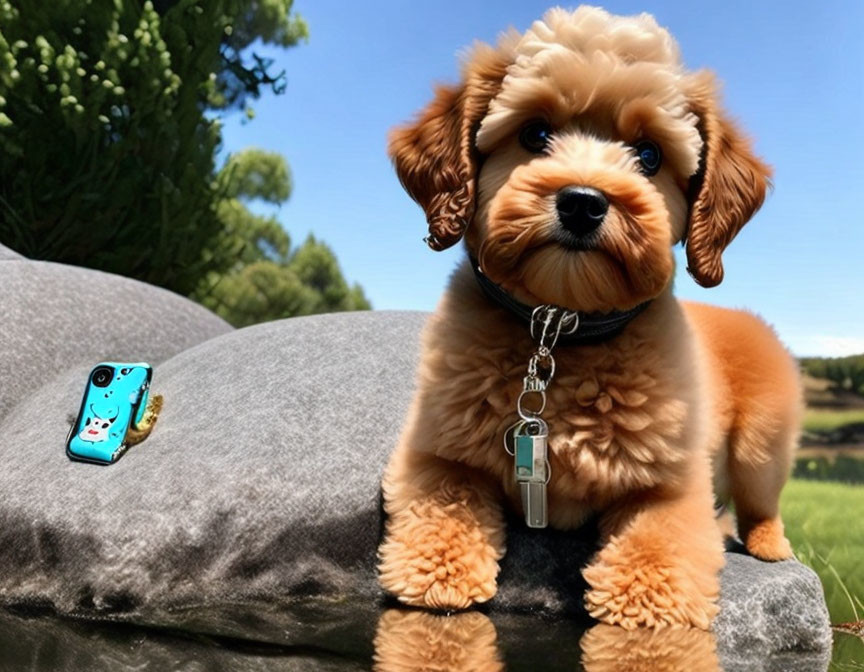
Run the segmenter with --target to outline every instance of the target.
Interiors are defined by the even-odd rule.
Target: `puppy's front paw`
[[[792,548],[784,533],[783,522],[778,517],[766,519],[749,527],[742,535],[746,547],[749,553],[759,559],[767,561],[777,561],[792,558],[793,554]]]
[[[490,543],[490,536],[478,522],[471,510],[461,503],[441,505],[433,500],[413,505],[411,510],[395,515],[390,521],[387,535],[379,550],[381,585],[405,604],[438,609],[465,609],[473,604],[488,601],[497,591],[496,579],[501,552]]]
[[[710,568],[682,567],[681,558],[655,548],[647,552],[636,549],[623,550],[613,543],[602,550],[595,562],[582,572],[591,589],[585,595],[585,607],[591,616],[602,622],[630,630],[640,627],[657,627],[665,625],[689,626],[707,630],[717,611],[716,600],[719,589],[719,580]]]

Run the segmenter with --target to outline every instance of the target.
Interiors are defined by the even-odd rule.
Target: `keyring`
[[[520,394],[517,401],[517,413],[523,421],[528,422],[535,420],[544,412],[546,405],[546,395],[544,391],[540,390],[523,390]],[[523,407],[523,398],[529,394],[536,394],[540,395],[541,403],[539,409],[532,411],[526,411]]]

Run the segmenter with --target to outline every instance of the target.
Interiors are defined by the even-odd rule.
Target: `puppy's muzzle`
[[[559,220],[562,227],[577,237],[582,238],[594,232],[602,223],[607,213],[609,206],[608,200],[604,194],[596,189],[585,186],[568,186],[559,191],[556,198],[556,206]]]

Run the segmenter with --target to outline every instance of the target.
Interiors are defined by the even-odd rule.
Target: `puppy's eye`
[[[640,163],[643,174],[647,176],[653,176],[659,171],[662,161],[662,154],[658,145],[650,140],[644,140],[637,143],[633,146],[635,152]]]
[[[521,130],[519,134],[519,142],[525,149],[533,153],[542,153],[546,149],[551,138],[552,130],[551,126],[546,122],[542,120],[536,120],[526,124]]]

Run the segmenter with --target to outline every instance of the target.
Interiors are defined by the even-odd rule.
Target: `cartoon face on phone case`
[[[84,427],[77,437],[82,441],[93,443],[105,441],[109,439],[109,432],[120,415],[120,410],[116,406],[106,411],[100,411],[105,415],[100,417],[100,413],[96,411],[93,404],[91,404],[84,423]]]
[[[102,464],[109,464],[117,460],[125,449],[125,439],[128,429],[140,421],[146,406],[152,371],[147,363],[124,363],[104,362],[95,366],[90,372],[79,414],[67,444],[67,454],[71,459]]]

